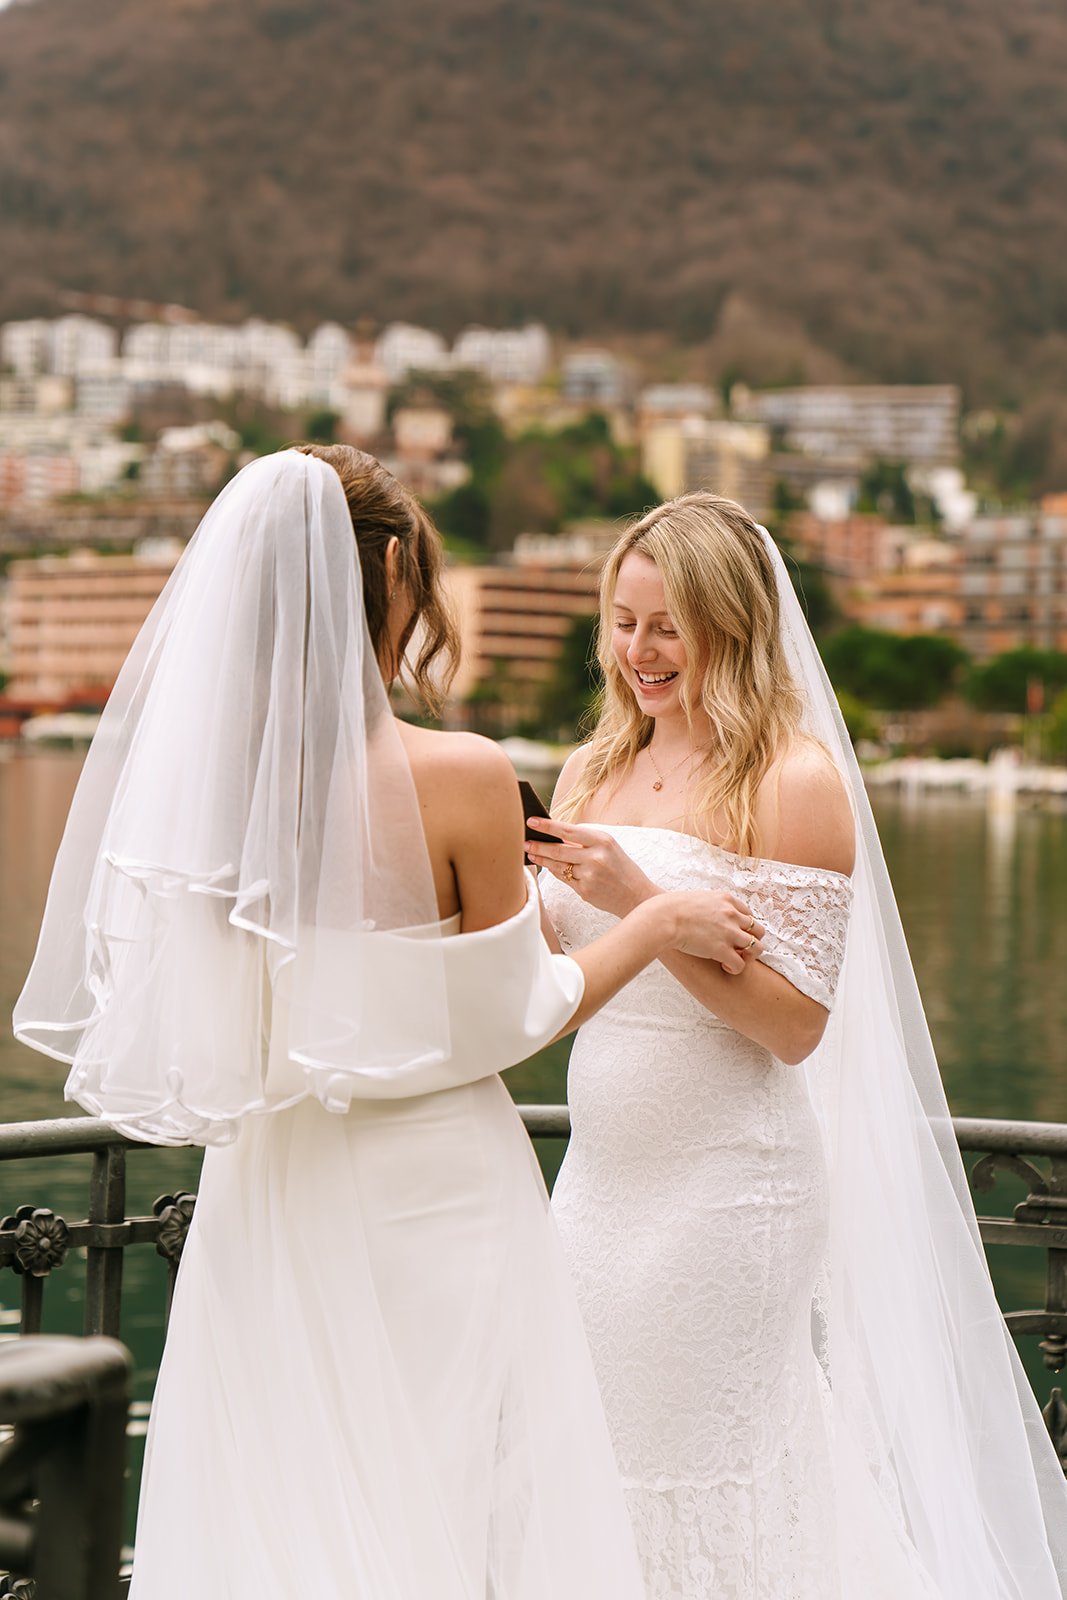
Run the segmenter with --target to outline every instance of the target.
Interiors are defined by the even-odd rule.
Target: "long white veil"
[[[832,1398],[845,1600],[860,1600],[864,1589],[850,1584],[850,1541],[864,1537],[872,1495],[920,1557],[938,1600],[1061,1600],[1067,1593],[1067,1485],[1016,1351],[996,1303],[929,1033],[865,787],[834,695],[779,551],[764,531],[778,580],[783,635],[790,665],[807,701],[806,729],[827,746],[850,782],[857,824],[854,900],[844,967],[825,1039],[807,1064],[812,1099],[822,1120],[833,1174],[829,1254],[815,1319]],[[884,1551],[887,1596],[894,1594],[892,1549]]]
[[[240,1117],[314,1094],[330,1109],[345,1110],[362,1074],[388,1078],[448,1056],[448,1019],[434,889],[414,788],[368,633],[357,549],[344,492],[335,471],[316,458],[289,450],[246,466],[212,504],[130,652],[87,757],[55,864],[37,954],[13,1017],[18,1038],[72,1065],[66,1096],[134,1135],[162,1142],[226,1143]],[[405,942],[404,972],[418,985],[419,1005],[381,983],[380,941],[418,925],[427,936]],[[268,1069],[272,1008],[287,1008],[289,1072],[273,1083]]]

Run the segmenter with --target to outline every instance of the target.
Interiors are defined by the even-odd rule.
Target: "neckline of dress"
[[[753,857],[744,859],[736,853],[695,835],[683,831],[655,825],[627,824],[615,824],[604,822],[598,822],[592,825],[608,831],[633,831],[643,833],[659,833],[685,840],[694,845],[735,862],[740,870],[752,871],[759,866],[766,866],[829,876],[840,880],[852,889],[852,877],[832,869],[821,868],[783,861],[776,858]]]

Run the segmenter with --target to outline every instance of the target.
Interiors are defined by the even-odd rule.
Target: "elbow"
[[[806,1007],[803,1015],[791,1020],[789,1028],[783,1030],[774,1053],[778,1059],[788,1066],[799,1066],[811,1055],[820,1043],[826,1028],[828,1013],[826,1009],[814,1002],[810,1002],[810,1010]]]

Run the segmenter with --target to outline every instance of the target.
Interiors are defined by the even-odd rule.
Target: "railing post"
[[[124,1491],[125,1434],[130,1357],[115,1341],[48,1337],[23,1339],[5,1347],[0,1358],[0,1421],[15,1425],[12,1437],[0,1449],[0,1562],[15,1573],[35,1580],[43,1600],[117,1600]]]
[[[120,1330],[123,1249],[89,1245],[87,1254],[85,1334],[118,1337]],[[122,1144],[116,1143],[94,1153],[90,1189],[88,1218],[91,1223],[116,1224],[125,1221],[126,1187],[126,1149]]]
[[[1067,1249],[1049,1247],[1047,1253],[1046,1308],[1049,1312],[1067,1313]],[[1040,1344],[1046,1367],[1055,1372],[1060,1372],[1067,1363],[1067,1339],[1062,1332],[1057,1333],[1049,1332]],[[1067,1200],[1067,1157],[1054,1155],[1051,1160],[1050,1196],[1059,1199],[1061,1208]]]

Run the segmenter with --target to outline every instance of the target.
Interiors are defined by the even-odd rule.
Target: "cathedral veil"
[[[871,808],[843,720],[780,554],[764,530],[777,577],[784,644],[806,704],[805,729],[825,744],[849,780],[858,828],[853,910],[843,970],[825,1038],[805,1067],[830,1160],[832,1192],[829,1252],[815,1315],[821,1359],[830,1385],[844,1600],[860,1600],[860,1591],[849,1586],[850,1540],[862,1537],[875,1502],[890,1515],[878,1518],[916,1548],[938,1600],[1060,1600],[1067,1592],[1067,1486],[1030,1387],[994,1297],[961,1159]],[[892,1594],[892,1539],[884,1552],[888,1594]]]
[[[246,465],[212,504],[128,655],[86,759],[56,861],[35,960],[14,1014],[20,1040],[71,1064],[66,1096],[134,1136],[166,1143],[222,1143],[232,1139],[238,1118],[314,1094],[330,1110],[345,1110],[362,1077],[391,1078],[448,1056],[449,1034],[435,895],[414,787],[368,632],[357,548],[344,491],[332,467],[292,450]],[[271,1084],[267,1068],[272,1004],[286,1007],[290,1071],[283,1086]],[[375,976],[393,966],[419,987],[417,1008]],[[403,941],[404,962],[381,961],[382,943],[415,926],[425,935]]]

